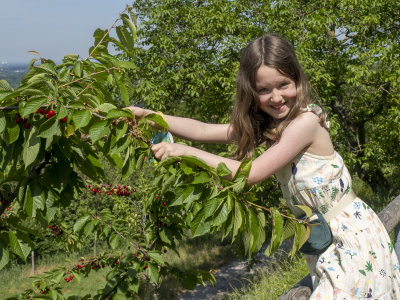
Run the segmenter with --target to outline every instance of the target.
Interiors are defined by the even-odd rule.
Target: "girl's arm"
[[[168,124],[170,128],[170,132],[175,136],[188,140],[192,141],[210,143],[232,143],[233,137],[233,130],[229,124],[210,124],[187,118],[164,115],[165,119]],[[137,107],[128,107],[133,112],[135,116],[139,118],[155,112],[151,110]]]
[[[319,146],[315,147],[316,141],[321,139],[328,139],[324,142],[330,143],[330,138],[326,131],[319,123],[319,119],[314,113],[304,113],[300,115],[285,129],[279,142],[272,146],[256,159],[253,162],[248,178],[248,183],[251,185],[264,180],[286,165],[298,154],[313,145],[313,150],[317,152],[321,150]],[[216,168],[220,162],[224,162],[233,174],[227,178],[231,179],[239,167],[241,162],[236,160],[221,157],[193,147],[177,144],[162,143],[151,146],[154,154],[159,160],[169,156],[192,155],[202,159],[209,165]],[[321,140],[316,143],[320,144]]]

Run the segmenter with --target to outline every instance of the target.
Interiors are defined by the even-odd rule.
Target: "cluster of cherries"
[[[6,199],[1,198],[1,203],[3,207],[4,205],[6,212],[7,213],[2,213],[0,217],[1,220],[4,220],[10,212],[11,208],[10,202]]]
[[[96,186],[94,185],[88,185],[88,187],[92,193],[94,195],[103,193],[107,195],[128,196],[132,193],[130,192],[136,192],[136,189],[125,185],[121,186],[122,185],[114,185],[111,183],[107,184],[109,185],[101,184]]]
[[[64,233],[62,229],[56,224],[52,224],[47,227],[50,229],[52,234],[56,236],[59,236],[63,234]]]
[[[66,282],[70,282],[74,277],[74,276],[72,273],[69,277],[65,277],[64,279]]]
[[[44,116],[48,119],[49,119],[55,115],[55,114],[54,110],[50,110],[52,109],[46,111],[45,109],[37,109],[36,112],[36,114],[40,114]],[[67,118],[65,117],[60,120],[63,124],[64,123],[67,121]]]
[[[1,204],[4,206],[8,206],[9,202],[9,201],[6,200],[8,199],[1,198]]]
[[[37,109],[36,112],[36,114],[40,114],[44,116],[48,119],[49,119],[54,116],[55,116],[55,111],[51,109],[50,110],[42,109]],[[17,114],[16,123],[19,124],[23,124],[24,128],[26,129],[30,129],[31,125],[31,123],[29,123],[28,119],[24,118],[23,119],[19,113]],[[66,123],[67,119],[65,116],[64,118],[60,119],[60,122],[65,123]]]
[[[17,114],[16,123],[19,124],[23,124],[23,125],[25,129],[29,129],[31,126],[31,125],[28,121],[28,119],[24,118],[21,117],[19,113]]]

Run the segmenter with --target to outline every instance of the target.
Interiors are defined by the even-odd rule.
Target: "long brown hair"
[[[235,141],[238,147],[235,156],[237,159],[248,158],[252,155],[255,148],[264,143],[271,144],[279,139],[283,131],[294,118],[302,112],[300,108],[304,108],[311,102],[309,94],[309,87],[308,82],[302,68],[290,43],[281,37],[273,34],[269,34],[258,38],[250,43],[243,51],[241,56],[239,70],[237,76],[237,86],[236,97],[231,119],[231,125],[235,134]],[[296,85],[296,102],[286,118],[277,124],[272,117],[271,117],[259,108],[258,94],[256,90],[256,76],[258,69],[263,65],[274,68],[283,75],[292,79]]]

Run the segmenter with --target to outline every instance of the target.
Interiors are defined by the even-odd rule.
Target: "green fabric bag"
[[[299,251],[305,254],[312,255],[318,255],[324,252],[333,242],[333,238],[331,230],[327,222],[321,213],[317,212],[313,212],[312,216],[310,217],[308,222],[311,224],[318,224],[311,227],[311,232],[309,237],[300,249]],[[300,219],[306,220],[305,216]]]

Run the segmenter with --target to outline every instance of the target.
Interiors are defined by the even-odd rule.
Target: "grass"
[[[217,236],[208,236],[191,239],[185,239],[182,243],[178,245],[178,251],[179,255],[172,251],[170,251],[164,254],[164,260],[173,266],[186,270],[191,268],[207,270],[214,270],[231,260],[234,256],[229,245],[221,245]],[[32,288],[32,283],[34,279],[30,278],[31,264],[27,264],[13,265],[1,271],[0,272],[0,277],[4,279],[0,283],[0,289],[2,292],[0,299],[5,299],[16,295],[27,289]],[[65,298],[77,299],[70,296],[83,297],[88,294],[95,295],[97,290],[103,288],[106,282],[105,277],[109,269],[105,268],[95,272],[91,272],[88,278],[82,277],[80,283],[75,279],[68,283],[63,283],[63,293]],[[38,260],[36,266],[36,274],[40,274],[60,266],[70,266],[79,262],[80,256],[89,257],[93,253],[76,253],[64,254],[61,253]],[[159,288],[159,299],[172,299],[184,289],[182,285],[174,276],[165,276]],[[139,292],[139,299],[153,299],[154,291],[152,287],[148,285],[143,285]]]
[[[31,265],[28,263],[25,264],[13,265],[1,271],[0,272],[0,277],[7,280],[0,281],[0,289],[2,292],[1,299],[5,299],[16,295],[27,289],[32,288],[32,283],[34,280],[31,276]],[[66,297],[73,295],[83,296],[96,290],[104,287],[106,270],[101,270],[90,276],[90,280],[82,279],[81,283],[72,280],[70,283],[64,283],[63,288]],[[80,257],[83,256],[89,257],[92,253],[85,253],[85,255],[76,252],[67,254],[59,253],[56,255],[45,257],[37,261],[36,266],[35,275],[42,274],[57,267],[63,266],[67,267],[79,261]]]
[[[236,258],[230,245],[222,245],[219,237],[215,235],[209,235],[191,239],[190,237],[186,239],[177,246],[177,253],[171,251],[164,254],[164,260],[172,266],[176,267],[182,270],[197,269],[201,269],[207,271],[217,270],[220,267]],[[178,279],[173,276],[166,276],[162,278],[162,282],[159,288],[159,294],[158,299],[173,299],[178,295],[185,291],[184,287]],[[140,294],[140,299],[153,299],[153,290],[149,286],[148,290],[144,291]]]
[[[247,300],[274,300],[291,289],[294,285],[302,279],[309,273],[305,260],[302,255],[296,255],[293,259],[285,258],[272,261],[271,267],[270,266],[258,271],[255,277],[250,281],[248,286],[240,290],[236,290],[230,294],[227,294],[224,298],[224,300],[244,299]]]

